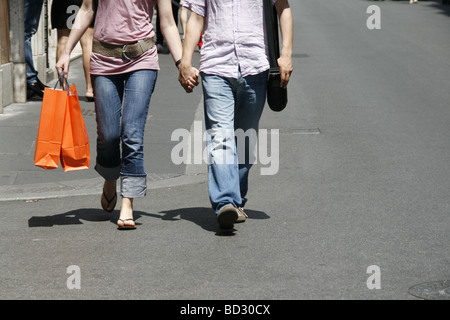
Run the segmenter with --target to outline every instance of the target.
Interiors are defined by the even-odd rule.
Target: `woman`
[[[179,33],[172,14],[171,0],[98,0],[95,21],[93,51],[91,55],[91,72],[95,98],[97,129],[97,146],[96,171],[105,179],[101,201],[102,208],[109,212],[113,211],[117,200],[116,181],[120,178],[122,202],[120,208],[120,217],[117,223],[119,229],[135,229],[135,224],[133,217],[133,199],[146,196],[146,175],[143,164],[143,135],[149,105],[159,69],[157,51],[154,41],[155,32],[151,21],[155,4],[159,6],[162,32],[177,67],[181,59],[182,49]],[[94,19],[93,0],[84,0],[80,9],[63,53],[57,64],[58,72],[68,74],[70,59],[70,52]]]
[[[57,42],[56,61],[59,61],[64,49],[74,22],[74,18],[82,4],[83,0],[53,0],[51,7],[51,22],[52,28],[57,29]],[[81,38],[80,42],[82,49],[83,63],[86,85],[86,93],[85,95],[88,101],[94,101],[93,96],[93,91],[89,69],[90,54],[92,50],[92,45],[94,21],[93,20],[89,27]]]

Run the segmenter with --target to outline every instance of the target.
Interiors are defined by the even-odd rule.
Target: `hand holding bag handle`
[[[281,87],[281,75],[277,60],[280,56],[278,28],[278,15],[276,9],[273,5],[273,0],[263,0],[264,8],[264,15],[265,19],[268,48],[270,67],[267,88],[267,101],[270,109],[277,112],[281,111],[286,107],[288,98],[287,97],[287,89]]]
[[[59,84],[62,86],[62,90],[65,91],[69,91],[69,86],[67,78],[64,77],[64,72],[60,72],[62,73],[60,74],[57,82],[55,83],[54,90],[57,90],[58,83]]]

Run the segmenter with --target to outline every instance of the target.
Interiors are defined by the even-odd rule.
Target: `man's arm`
[[[289,5],[288,0],[278,0],[275,4],[276,9],[279,17],[280,24],[280,28],[282,39],[282,45],[280,57],[278,60],[278,64],[280,69],[281,77],[281,86],[286,88],[290,79],[291,74],[293,70],[292,60],[293,40],[293,19],[291,10]]]
[[[186,92],[192,92],[194,87],[194,86],[198,85],[198,70],[192,67],[192,59],[194,51],[202,33],[203,29],[204,21],[204,17],[195,13],[196,12],[191,12],[188,22],[186,30],[186,34],[184,38],[183,51],[181,62],[179,66],[180,73],[179,77],[179,81],[184,88],[185,88]]]

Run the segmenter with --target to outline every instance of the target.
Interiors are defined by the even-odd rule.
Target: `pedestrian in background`
[[[246,218],[243,208],[247,201],[248,177],[252,163],[238,159],[238,155],[254,154],[255,150],[251,150],[247,142],[244,151],[236,149],[235,130],[258,132],[259,121],[265,104],[269,64],[267,53],[267,41],[264,28],[263,0],[244,0],[231,2],[219,0],[184,0],[183,5],[192,11],[188,23],[183,49],[183,56],[180,66],[179,82],[187,88],[186,84],[198,75],[192,65],[192,56],[203,29],[203,44],[201,52],[200,69],[204,100],[205,127],[208,133],[207,141],[208,159],[208,190],[211,203],[221,229],[232,229],[235,222],[243,222]],[[292,13],[287,0],[272,0],[278,12],[282,39],[281,56],[278,60],[281,74],[281,86],[287,87],[292,70],[293,22]],[[187,92],[193,91],[188,87]]]
[[[122,199],[120,209],[120,216],[117,224],[119,229],[136,228],[133,217],[133,199],[145,197],[147,189],[144,165],[143,138],[149,105],[159,70],[158,56],[154,38],[156,33],[152,24],[153,8],[157,3],[161,21],[161,29],[174,60],[178,61],[182,54],[182,47],[178,29],[173,18],[171,0],[98,0],[94,32],[94,41],[90,64],[95,100],[97,127],[97,153],[95,169],[105,180],[101,200],[102,208],[108,212],[113,211],[117,200],[116,184],[119,179]],[[75,22],[78,27],[71,30],[65,49],[56,66],[59,72],[63,71],[67,75],[69,68],[71,51],[94,20],[93,0],[84,0]]]
[[[53,29],[57,29],[57,43],[56,62],[59,60],[63,52],[71,30],[73,26],[76,15],[84,0],[53,0],[51,8],[51,24]],[[90,74],[90,56],[92,49],[93,33],[93,29],[95,21],[95,16],[93,21],[81,38],[80,42],[82,49],[83,68],[85,77],[86,87],[86,93],[85,95],[88,101],[93,101],[94,96],[93,91]]]
[[[38,77],[38,73],[34,66],[32,48],[31,40],[32,36],[36,33],[39,25],[40,18],[44,0],[24,0],[24,25],[25,47],[26,76],[27,80],[27,99],[32,98],[36,93],[39,97],[43,97],[44,90],[47,86],[42,83]]]

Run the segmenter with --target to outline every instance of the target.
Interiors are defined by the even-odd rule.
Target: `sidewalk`
[[[91,169],[72,172],[63,172],[61,166],[54,170],[47,170],[34,166],[34,153],[41,108],[42,98],[35,97],[24,104],[13,104],[4,108],[4,112],[0,116],[0,201],[41,199],[68,196],[88,195],[100,193],[102,189],[103,179],[94,171],[96,151],[96,127],[94,102],[88,102],[84,95],[85,89],[85,83],[81,58],[75,58],[71,65],[68,82],[76,84],[79,95],[80,103],[90,140],[91,152]],[[196,168],[187,168],[182,165],[175,166],[170,160],[170,151],[177,142],[170,141],[172,131],[178,128],[185,128],[189,131],[196,115],[200,121],[203,116],[200,109],[201,90],[197,90],[193,94],[187,95],[177,82],[177,74],[170,55],[160,55],[161,70],[159,74],[155,92],[152,97],[150,106],[145,135],[145,164],[148,175],[148,189],[178,185],[205,180],[205,166],[200,165]],[[56,84],[55,80],[46,85],[52,87]],[[167,100],[167,93],[171,98]],[[190,174],[186,175],[187,170]]]

